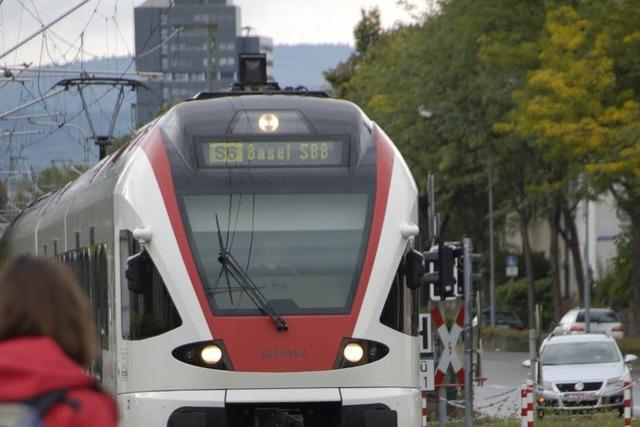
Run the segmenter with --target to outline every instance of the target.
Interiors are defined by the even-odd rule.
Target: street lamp
[[[493,196],[492,160],[489,156],[488,175],[488,199],[489,221],[489,248],[490,270],[489,286],[490,296],[490,322],[491,326],[495,326],[495,270],[494,241]],[[417,111],[419,116],[425,119],[430,119],[434,116],[434,112],[420,105]],[[479,312],[478,319],[482,317]],[[478,307],[478,311],[480,311],[480,307]]]

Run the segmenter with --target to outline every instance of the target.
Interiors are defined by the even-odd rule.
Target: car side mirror
[[[632,354],[626,354],[624,358],[624,362],[628,364],[634,362],[638,360],[638,358],[636,355]]]
[[[421,280],[422,276],[425,272],[424,257],[421,253],[413,249],[410,249],[405,256],[405,278],[407,287],[413,290],[419,288],[422,282]]]
[[[531,361],[529,359],[522,361],[522,366],[525,368],[529,369],[531,366]]]
[[[153,262],[146,249],[144,246],[140,252],[131,256],[127,260],[127,268],[125,274],[127,281],[128,289],[135,294],[142,294],[150,286],[153,272]]]

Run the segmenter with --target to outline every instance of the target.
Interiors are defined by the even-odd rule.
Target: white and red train
[[[117,397],[123,425],[232,427],[237,426],[323,426],[404,427],[421,425],[421,400],[418,382],[417,293],[406,286],[401,265],[417,231],[417,189],[407,165],[389,138],[353,104],[313,94],[281,91],[267,94],[239,93],[204,95],[180,104],[139,131],[130,143],[99,163],[64,188],[33,203],[15,220],[6,235],[13,252],[54,256],[72,266],[90,298],[102,349],[94,372]]]

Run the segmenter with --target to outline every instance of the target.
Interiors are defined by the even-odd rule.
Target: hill
[[[25,136],[12,136],[13,144],[9,144],[10,136],[5,134],[0,138],[0,169],[7,169],[10,157],[25,157],[17,161],[20,168],[24,170],[29,166],[39,170],[50,165],[52,161],[81,163],[83,156],[82,143],[83,135],[76,127],[81,127],[87,136],[91,135],[77,90],[69,88],[69,91],[46,100],[46,111],[65,113],[56,120],[71,124],[60,128],[56,127],[53,119],[44,117],[31,120],[0,120],[0,134],[10,131],[27,131],[38,130],[44,133]],[[336,66],[338,62],[345,60],[354,49],[347,45],[275,45],[273,51],[274,77],[283,87],[303,85],[311,90],[324,89],[326,84],[322,72]],[[43,75],[28,77],[32,80],[23,84],[10,83],[0,88],[0,111],[6,111],[40,96],[62,79],[69,76]],[[117,97],[117,91],[110,87],[86,90],[85,95],[98,133],[106,133],[111,119],[111,113]],[[88,61],[83,66],[87,70],[119,72],[136,70],[129,57],[115,57]],[[116,124],[114,133],[116,137],[132,131],[132,106],[136,101],[135,93],[127,90]],[[45,109],[41,102],[31,107],[10,116],[45,113]],[[90,142],[92,163],[97,159],[97,148]],[[72,63],[63,68],[79,71],[82,66],[78,63]]]

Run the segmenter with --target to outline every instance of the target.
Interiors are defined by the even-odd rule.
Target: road
[[[520,386],[527,378],[528,371],[521,366],[521,362],[528,358],[528,353],[504,352],[485,352],[483,356],[483,376],[489,378],[482,387],[474,387],[474,407],[487,416],[510,417],[517,413],[520,407]],[[633,393],[634,402],[634,413],[636,417],[640,415],[640,384],[636,383]],[[632,373],[635,379],[640,376],[640,372],[636,371]]]

